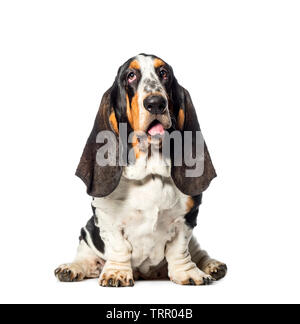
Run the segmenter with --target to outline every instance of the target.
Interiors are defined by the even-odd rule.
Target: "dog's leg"
[[[103,230],[101,235],[103,240],[105,243],[105,254],[106,262],[100,276],[99,283],[101,286],[108,287],[129,287],[134,285],[133,273],[131,265],[131,259],[132,247],[130,243],[125,239],[123,233],[121,229],[113,226],[113,223],[111,226],[102,226],[106,229]]]
[[[192,262],[191,257],[189,250],[189,243],[192,236],[192,229],[185,224],[180,224],[177,228],[177,233],[173,241],[168,243],[166,247],[166,257],[168,264],[168,268],[169,278],[174,282],[178,284],[187,285],[205,285],[210,283],[213,279],[210,275],[205,273],[198,268],[194,262]]]
[[[226,264],[223,263],[211,258],[205,250],[201,250],[196,238],[193,236],[191,240],[189,245],[189,249],[192,259],[192,260],[202,271],[211,276],[216,280],[219,280],[225,276],[227,272],[227,268]]]
[[[85,242],[84,240],[81,240],[78,248],[77,255],[73,263],[68,264],[64,264],[58,267],[55,271],[55,275],[60,281],[65,282],[70,282],[81,281],[86,278],[98,278],[105,262],[99,257],[95,253]]]

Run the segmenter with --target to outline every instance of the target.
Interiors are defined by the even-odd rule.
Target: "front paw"
[[[84,278],[85,277],[84,272],[81,266],[75,263],[71,263],[73,264],[66,264],[62,265],[55,270],[55,275],[58,279],[59,281],[64,282],[71,282],[82,281]]]
[[[211,284],[214,280],[211,276],[203,272],[199,269],[199,268],[195,267],[189,270],[173,270],[173,271],[169,273],[170,280],[175,283],[177,284],[186,285],[198,285],[196,286],[203,285],[207,285]]]
[[[105,268],[105,266],[100,276],[99,283],[101,286],[106,287],[130,287],[134,286],[134,282],[132,270],[131,269],[127,269],[109,268]]]

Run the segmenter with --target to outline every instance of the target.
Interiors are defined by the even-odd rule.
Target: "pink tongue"
[[[163,135],[165,131],[162,125],[163,124],[158,123],[156,124],[152,127],[150,128],[148,132],[151,136],[158,135]]]

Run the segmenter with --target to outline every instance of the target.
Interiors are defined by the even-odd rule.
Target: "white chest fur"
[[[132,263],[132,267],[144,273],[148,272],[150,267],[158,265],[164,258],[165,247],[167,242],[172,240],[176,232],[176,228],[180,223],[184,222],[184,216],[187,211],[187,203],[188,197],[180,192],[174,184],[170,175],[170,167],[166,165],[154,163],[150,160],[145,164],[143,160],[136,167],[132,166],[125,170],[119,185],[115,191],[110,195],[104,198],[95,198],[92,203],[96,209],[96,213],[102,238],[106,244],[110,244],[111,240],[111,236],[117,237],[117,233],[122,233],[122,237],[126,239],[131,246],[132,254],[131,259]]]

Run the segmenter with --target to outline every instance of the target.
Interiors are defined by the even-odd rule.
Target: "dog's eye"
[[[168,77],[168,72],[164,69],[162,69],[162,71],[161,69],[159,73],[161,78],[163,79],[167,79]]]
[[[128,82],[130,83],[136,80],[136,74],[134,72],[130,72],[127,77]]]

